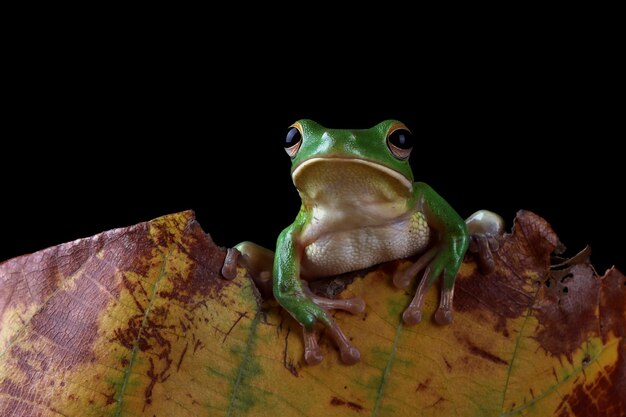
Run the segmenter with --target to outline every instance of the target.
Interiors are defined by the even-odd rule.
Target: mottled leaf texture
[[[519,212],[512,233],[501,240],[494,272],[483,277],[470,256],[463,265],[456,285],[454,322],[448,326],[437,326],[432,319],[438,300],[437,287],[429,291],[421,324],[408,327],[400,322],[401,313],[412,295],[391,286],[389,274],[407,263],[395,262],[354,277],[340,297],[359,295],[368,303],[363,315],[334,312],[337,321],[361,352],[362,362],[350,367],[342,364],[333,345],[322,336],[325,359],[319,366],[304,366],[300,327],[271,300],[261,305],[258,293],[242,270],[234,281],[223,280],[218,273],[225,255],[200,228],[192,212],[183,212],[126,228],[114,230],[0,263],[0,416],[316,416],[559,416],[626,416],[626,278],[614,268],[599,278],[583,256],[550,269],[551,254],[558,244],[557,236],[543,219],[529,212]]]

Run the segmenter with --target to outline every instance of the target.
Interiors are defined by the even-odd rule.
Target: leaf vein
[[[555,385],[551,387],[536,397],[532,400],[527,402],[520,406],[505,413],[503,412],[499,417],[508,417],[517,414],[538,402],[539,401],[558,391],[564,384],[584,372],[585,366],[580,366],[571,373],[561,380]],[[619,339],[611,343],[604,346],[593,359],[589,364],[598,362],[603,353],[607,351],[607,349],[620,342]]]
[[[136,359],[139,348],[139,341],[141,338],[143,331],[147,326],[148,318],[158,293],[158,288],[161,281],[166,275],[166,268],[169,254],[164,255],[163,262],[157,278],[154,283],[150,299],[145,311],[139,331],[137,332],[137,336],[134,342],[131,357],[124,373],[122,385],[118,397],[114,416],[117,417],[121,416],[124,395],[129,381],[133,365]]]
[[[528,305],[526,315],[523,322],[516,339],[515,345],[511,357],[506,374],[506,379],[503,391],[502,398],[502,402],[501,407],[502,413],[504,413],[505,403],[509,384],[512,371],[513,365],[516,359],[518,350],[527,324],[531,315],[533,307],[536,301],[537,294],[539,293],[539,288],[534,292],[533,296]]]
[[[232,416],[239,391],[239,389],[242,384],[245,369],[249,358],[250,358],[256,335],[256,329],[260,319],[260,313],[258,310],[250,326],[248,336],[244,350],[242,354],[242,359],[237,370],[237,375],[232,389],[226,414],[227,417]]]
[[[384,389],[392,366],[398,346],[399,337],[402,331],[404,323],[400,322],[397,328],[389,358],[386,365],[382,375],[380,384],[377,391],[377,395],[374,407],[372,411],[371,417],[375,417],[378,413],[384,393]]]

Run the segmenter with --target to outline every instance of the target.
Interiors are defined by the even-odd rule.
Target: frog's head
[[[292,160],[292,180],[302,195],[313,201],[323,198],[337,198],[338,193],[345,197],[352,195],[376,195],[376,199],[392,200],[410,197],[413,185],[413,175],[408,160],[413,144],[411,133],[404,124],[395,120],[387,120],[369,129],[350,130],[336,129],[328,129],[311,120],[300,120],[292,125],[288,131],[285,140],[285,150]]]

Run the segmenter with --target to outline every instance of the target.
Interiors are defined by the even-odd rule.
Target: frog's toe
[[[446,310],[439,308],[435,314],[434,319],[437,324],[443,325],[450,324],[452,321],[452,311],[450,310]]]
[[[413,308],[409,307],[404,312],[402,316],[403,320],[404,323],[408,325],[413,325],[417,324],[421,321],[422,317],[422,314],[420,309]]]
[[[353,314],[359,314],[365,311],[366,304],[362,298],[358,297],[347,299],[329,299],[321,297],[313,296],[311,300],[321,307],[329,309],[340,309],[349,312]]]
[[[355,297],[350,299],[346,300],[349,304],[350,309],[346,311],[352,312],[350,313],[354,314],[359,314],[364,312],[366,307],[366,303],[365,302],[362,298],[358,297]]]
[[[304,315],[297,319],[303,326],[303,335],[305,352],[304,357],[307,364],[311,365],[319,363],[324,358],[318,345],[317,333],[315,329],[316,323],[323,324],[327,330],[326,334],[332,339],[339,349],[342,362],[349,365],[356,363],[360,360],[360,352],[353,346],[332,317],[323,306],[316,305],[316,303],[312,302],[308,311],[312,312],[312,315]]]
[[[437,253],[438,249],[437,247],[433,247],[422,255],[411,265],[407,268],[402,270],[400,269],[396,270],[393,277],[393,282],[396,287],[400,289],[407,289],[414,277],[430,263]]]
[[[453,301],[454,287],[452,284],[452,288],[448,288],[444,287],[441,291],[440,301],[438,309],[434,316],[434,319],[437,324],[444,325],[450,324],[452,321],[452,307]]]
[[[221,271],[222,276],[226,279],[230,280],[234,279],[237,275],[237,267],[239,258],[242,254],[235,248],[229,248],[226,255]]]
[[[348,299],[343,299],[327,300],[331,303],[329,308],[340,309],[349,312],[353,314],[359,314],[364,312],[366,307],[365,301],[359,297],[355,297]]]
[[[477,255],[477,262],[480,272],[485,275],[495,271],[495,261],[492,253],[497,250],[498,246],[497,240],[494,238],[480,235],[471,236],[471,241],[469,251]]]
[[[304,356],[305,358],[305,362],[309,365],[316,365],[322,362],[323,358],[323,356],[319,347],[315,347],[317,348],[306,349],[305,347],[305,352]]]
[[[332,319],[327,327],[330,335],[340,350],[340,355],[342,362],[348,365],[352,365],[360,361],[360,352],[353,346],[339,327]]]
[[[453,288],[444,288],[441,292],[440,304],[434,316],[434,320],[437,324],[444,325],[452,323],[452,310]],[[427,288],[420,285],[414,298],[409,306],[404,312],[402,317],[405,324],[410,325],[414,325],[418,323],[422,320],[422,314],[421,310],[424,297],[424,290],[421,288]]]
[[[366,306],[365,302],[361,297],[357,297],[346,299],[331,299],[318,296],[311,292],[306,282],[303,282],[303,288],[312,301],[319,306],[326,309],[338,309],[347,311],[353,314],[359,314],[364,312]]]
[[[432,284],[433,279],[438,275],[438,272],[434,272],[433,268],[429,264],[417,288],[414,296],[411,302],[403,314],[403,321],[408,325],[413,325],[418,323],[422,320],[422,315],[421,311],[426,292]]]
[[[309,365],[315,365],[320,363],[323,359],[323,355],[318,345],[317,336],[315,330],[308,330],[304,328],[303,331],[304,346],[305,350],[304,354],[305,362]]]
[[[360,354],[359,350],[352,346],[346,350],[341,351],[341,358],[342,362],[348,365],[352,365],[355,364],[360,361]]]

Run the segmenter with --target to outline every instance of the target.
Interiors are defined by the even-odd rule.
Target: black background
[[[317,76],[280,77],[297,74],[297,67],[286,58],[283,72],[266,74],[263,62],[240,58],[237,64],[172,57],[167,62],[118,57],[112,61],[94,59],[80,65],[58,68],[45,60],[21,76],[9,112],[3,151],[0,260],[181,210],[194,209],[201,224],[219,245],[230,246],[242,240],[251,240],[272,247],[279,232],[293,220],[300,204],[289,175],[290,162],[281,145],[288,126],[299,118],[311,118],[331,128],[365,128],[391,117],[402,121],[413,131],[418,142],[411,158],[416,180],[428,182],[464,217],[483,207],[498,212],[510,225],[517,209],[529,209],[548,219],[572,254],[590,244],[594,251],[592,259],[600,272],[614,264],[626,271],[623,239],[626,234],[623,205],[624,190],[623,155],[616,143],[624,138],[613,90],[614,79],[601,65],[592,71],[568,66],[548,67],[544,62],[497,64],[457,63],[464,68],[432,67],[394,75],[394,65],[380,64],[392,73],[358,77],[352,61],[330,62],[319,57],[314,73],[329,75],[330,81],[320,81]],[[333,73],[338,66],[350,67]]]

